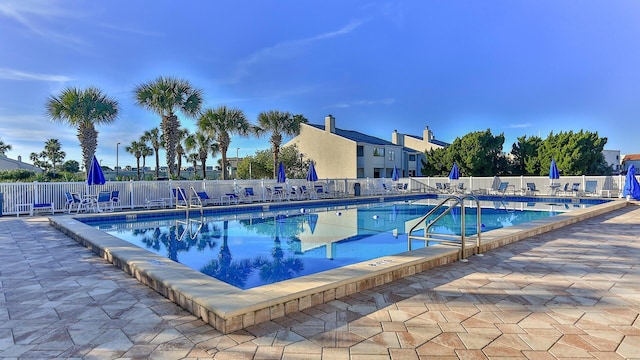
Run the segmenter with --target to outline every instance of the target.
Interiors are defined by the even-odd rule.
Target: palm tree
[[[199,160],[199,154],[196,152],[191,152],[187,154],[186,155],[186,159],[187,161],[192,163],[193,164],[193,168],[194,174],[195,175],[197,171],[197,164]]]
[[[57,139],[48,139],[45,143],[45,147],[43,152],[41,154],[42,158],[49,159],[52,165],[52,170],[55,171],[56,165],[62,163],[67,153],[61,150],[61,142]]]
[[[182,159],[186,152],[184,147],[186,147],[185,142],[189,134],[188,129],[182,128],[178,130],[176,150],[177,164],[177,175],[178,179],[180,176],[182,165]]]
[[[155,174],[156,180],[159,176],[159,149],[164,146],[164,141],[163,141],[158,128],[153,128],[153,129],[146,131],[142,137],[143,141],[150,143],[155,155]]]
[[[151,82],[137,86],[134,90],[137,104],[161,116],[161,126],[163,139],[165,144],[167,164],[170,176],[176,174],[175,164],[180,122],[176,114],[177,110],[187,117],[193,117],[199,114],[202,102],[202,91],[198,89],[193,88],[188,81],[174,78],[162,76]]]
[[[5,144],[0,138],[0,155],[2,156],[6,156],[6,152],[12,149],[12,146],[9,144]]]
[[[144,174],[146,166],[146,157],[154,154],[154,150],[150,147],[149,147],[142,137],[139,142],[140,149],[142,160],[142,178],[140,179],[144,180]]]
[[[226,165],[227,161],[226,154],[231,141],[230,135],[234,134],[238,134],[245,137],[249,134],[251,127],[242,110],[235,108],[229,108],[225,106],[220,106],[215,109],[207,109],[198,120],[198,128],[202,131],[208,133],[210,137],[216,141],[220,150],[222,157],[222,163]],[[227,180],[227,171],[223,171],[223,180]]]
[[[140,142],[134,141],[130,144],[131,145],[125,147],[125,151],[129,152],[130,153],[136,158],[137,164],[137,180],[140,180],[140,158],[142,155],[142,147]]]
[[[185,143],[187,151],[195,150],[197,153],[197,159],[201,162],[202,166],[202,173],[203,179],[206,179],[206,160],[210,152],[214,157],[218,150],[218,145],[212,141],[210,137],[205,134],[201,132],[194,133],[196,134],[191,134],[186,138]]]
[[[283,140],[283,135],[292,136],[298,135],[300,131],[300,124],[309,122],[303,115],[292,115],[288,112],[283,112],[275,110],[265,112],[261,112],[258,116],[258,124],[254,129],[254,131],[259,137],[268,132],[272,132],[269,141],[272,146],[274,161],[274,170],[273,175],[274,179],[277,178],[279,151]]]
[[[82,150],[84,167],[87,172],[89,168],[97,147],[98,132],[95,128],[96,125],[113,123],[117,117],[119,109],[118,102],[102,93],[102,91],[94,87],[90,87],[83,90],[76,88],[70,87],[63,90],[58,97],[52,96],[48,99],[46,106],[46,112],[52,121],[64,122],[73,127],[77,127],[77,134]]]

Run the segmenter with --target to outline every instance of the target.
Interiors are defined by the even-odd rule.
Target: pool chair
[[[111,210],[114,211],[117,205],[119,206],[119,190],[114,190],[112,191],[111,192]]]
[[[535,193],[539,191],[538,190],[536,187],[536,184],[531,182],[526,183],[526,187],[524,193],[525,195],[534,196],[537,194]]]
[[[600,195],[604,197],[604,196],[609,197],[614,197],[618,196],[619,192],[612,176],[606,176],[601,190],[600,191]]]
[[[113,211],[113,208],[111,198],[111,192],[109,191],[100,191],[97,197],[95,206],[96,206],[95,210],[98,212],[111,211]]]
[[[299,188],[299,199],[303,200],[307,200],[312,198],[312,195],[306,185],[301,185]]]
[[[286,196],[284,188],[281,186],[275,186],[272,188],[267,188],[268,193],[269,197],[269,201],[272,201],[277,200],[282,201]]]
[[[183,207],[188,206],[187,196],[184,189],[182,188],[173,188],[172,191],[173,199],[175,199],[176,208],[177,207]]]
[[[243,202],[250,203],[255,201],[259,199],[257,195],[255,195],[253,187],[245,187],[241,193],[240,191],[240,200]]]
[[[323,198],[327,198],[329,197],[328,193],[324,190],[324,186],[322,185],[315,185],[314,188],[315,195],[316,197],[321,199]]]
[[[208,196],[208,194],[204,191],[200,191],[202,192],[196,192],[196,194],[203,206],[204,205],[209,205],[219,203],[212,198]]]
[[[76,212],[80,212],[79,211],[82,205],[83,201],[78,194],[66,191],[65,193],[65,197],[66,201],[65,204],[65,208],[69,214],[72,211],[74,206],[76,206]]]
[[[500,195],[505,196],[509,188],[516,189],[512,186],[514,185],[509,185],[509,182],[501,182],[499,185],[497,190],[493,193],[491,194],[496,195]]]
[[[239,204],[239,196],[235,193],[227,193],[221,196],[221,204],[223,204],[227,203],[228,205],[235,204]]]
[[[596,192],[597,186],[597,181],[595,180],[587,180],[585,183],[584,195],[587,196],[596,196],[597,194],[597,190]]]
[[[440,193],[442,193],[444,189],[443,190],[443,186],[442,183],[436,182],[435,186],[436,184],[435,190]]]
[[[577,196],[580,194],[580,183],[573,183],[572,186],[571,191],[572,195]]]

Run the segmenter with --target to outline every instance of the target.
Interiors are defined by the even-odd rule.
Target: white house
[[[18,169],[22,169],[36,172],[37,173],[42,173],[43,170],[31,164],[23,162],[20,155],[17,160],[11,159],[4,155],[0,155],[0,171],[14,170]]]

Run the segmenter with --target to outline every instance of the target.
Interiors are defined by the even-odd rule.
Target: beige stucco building
[[[426,128],[424,138],[401,134],[396,131],[392,132],[392,142],[354,131],[336,128],[336,118],[328,114],[323,125],[313,124],[301,124],[300,134],[288,142],[284,146],[296,145],[298,149],[306,158],[314,161],[316,170],[319,178],[391,178],[394,167],[398,169],[400,177],[421,176],[421,161],[424,157],[424,151],[432,146],[445,146],[449,144],[441,142],[434,142],[433,136],[430,131]]]

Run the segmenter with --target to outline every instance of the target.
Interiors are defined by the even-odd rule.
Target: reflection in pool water
[[[90,223],[110,234],[242,289],[246,289],[323,271],[406,251],[408,247],[406,233],[413,223],[430,209],[432,204],[397,202],[287,210],[279,212],[240,213],[189,219],[170,219],[130,222]],[[500,228],[551,216],[558,210],[566,211],[561,204],[544,211],[527,211],[526,203],[513,206],[509,203],[501,202],[482,209],[482,219],[484,231]],[[438,222],[434,228],[435,232],[451,234],[460,232],[459,212],[454,211]],[[469,208],[466,212],[466,234],[473,234],[477,225],[475,209]],[[418,240],[412,243],[412,249],[423,247],[425,242]]]

